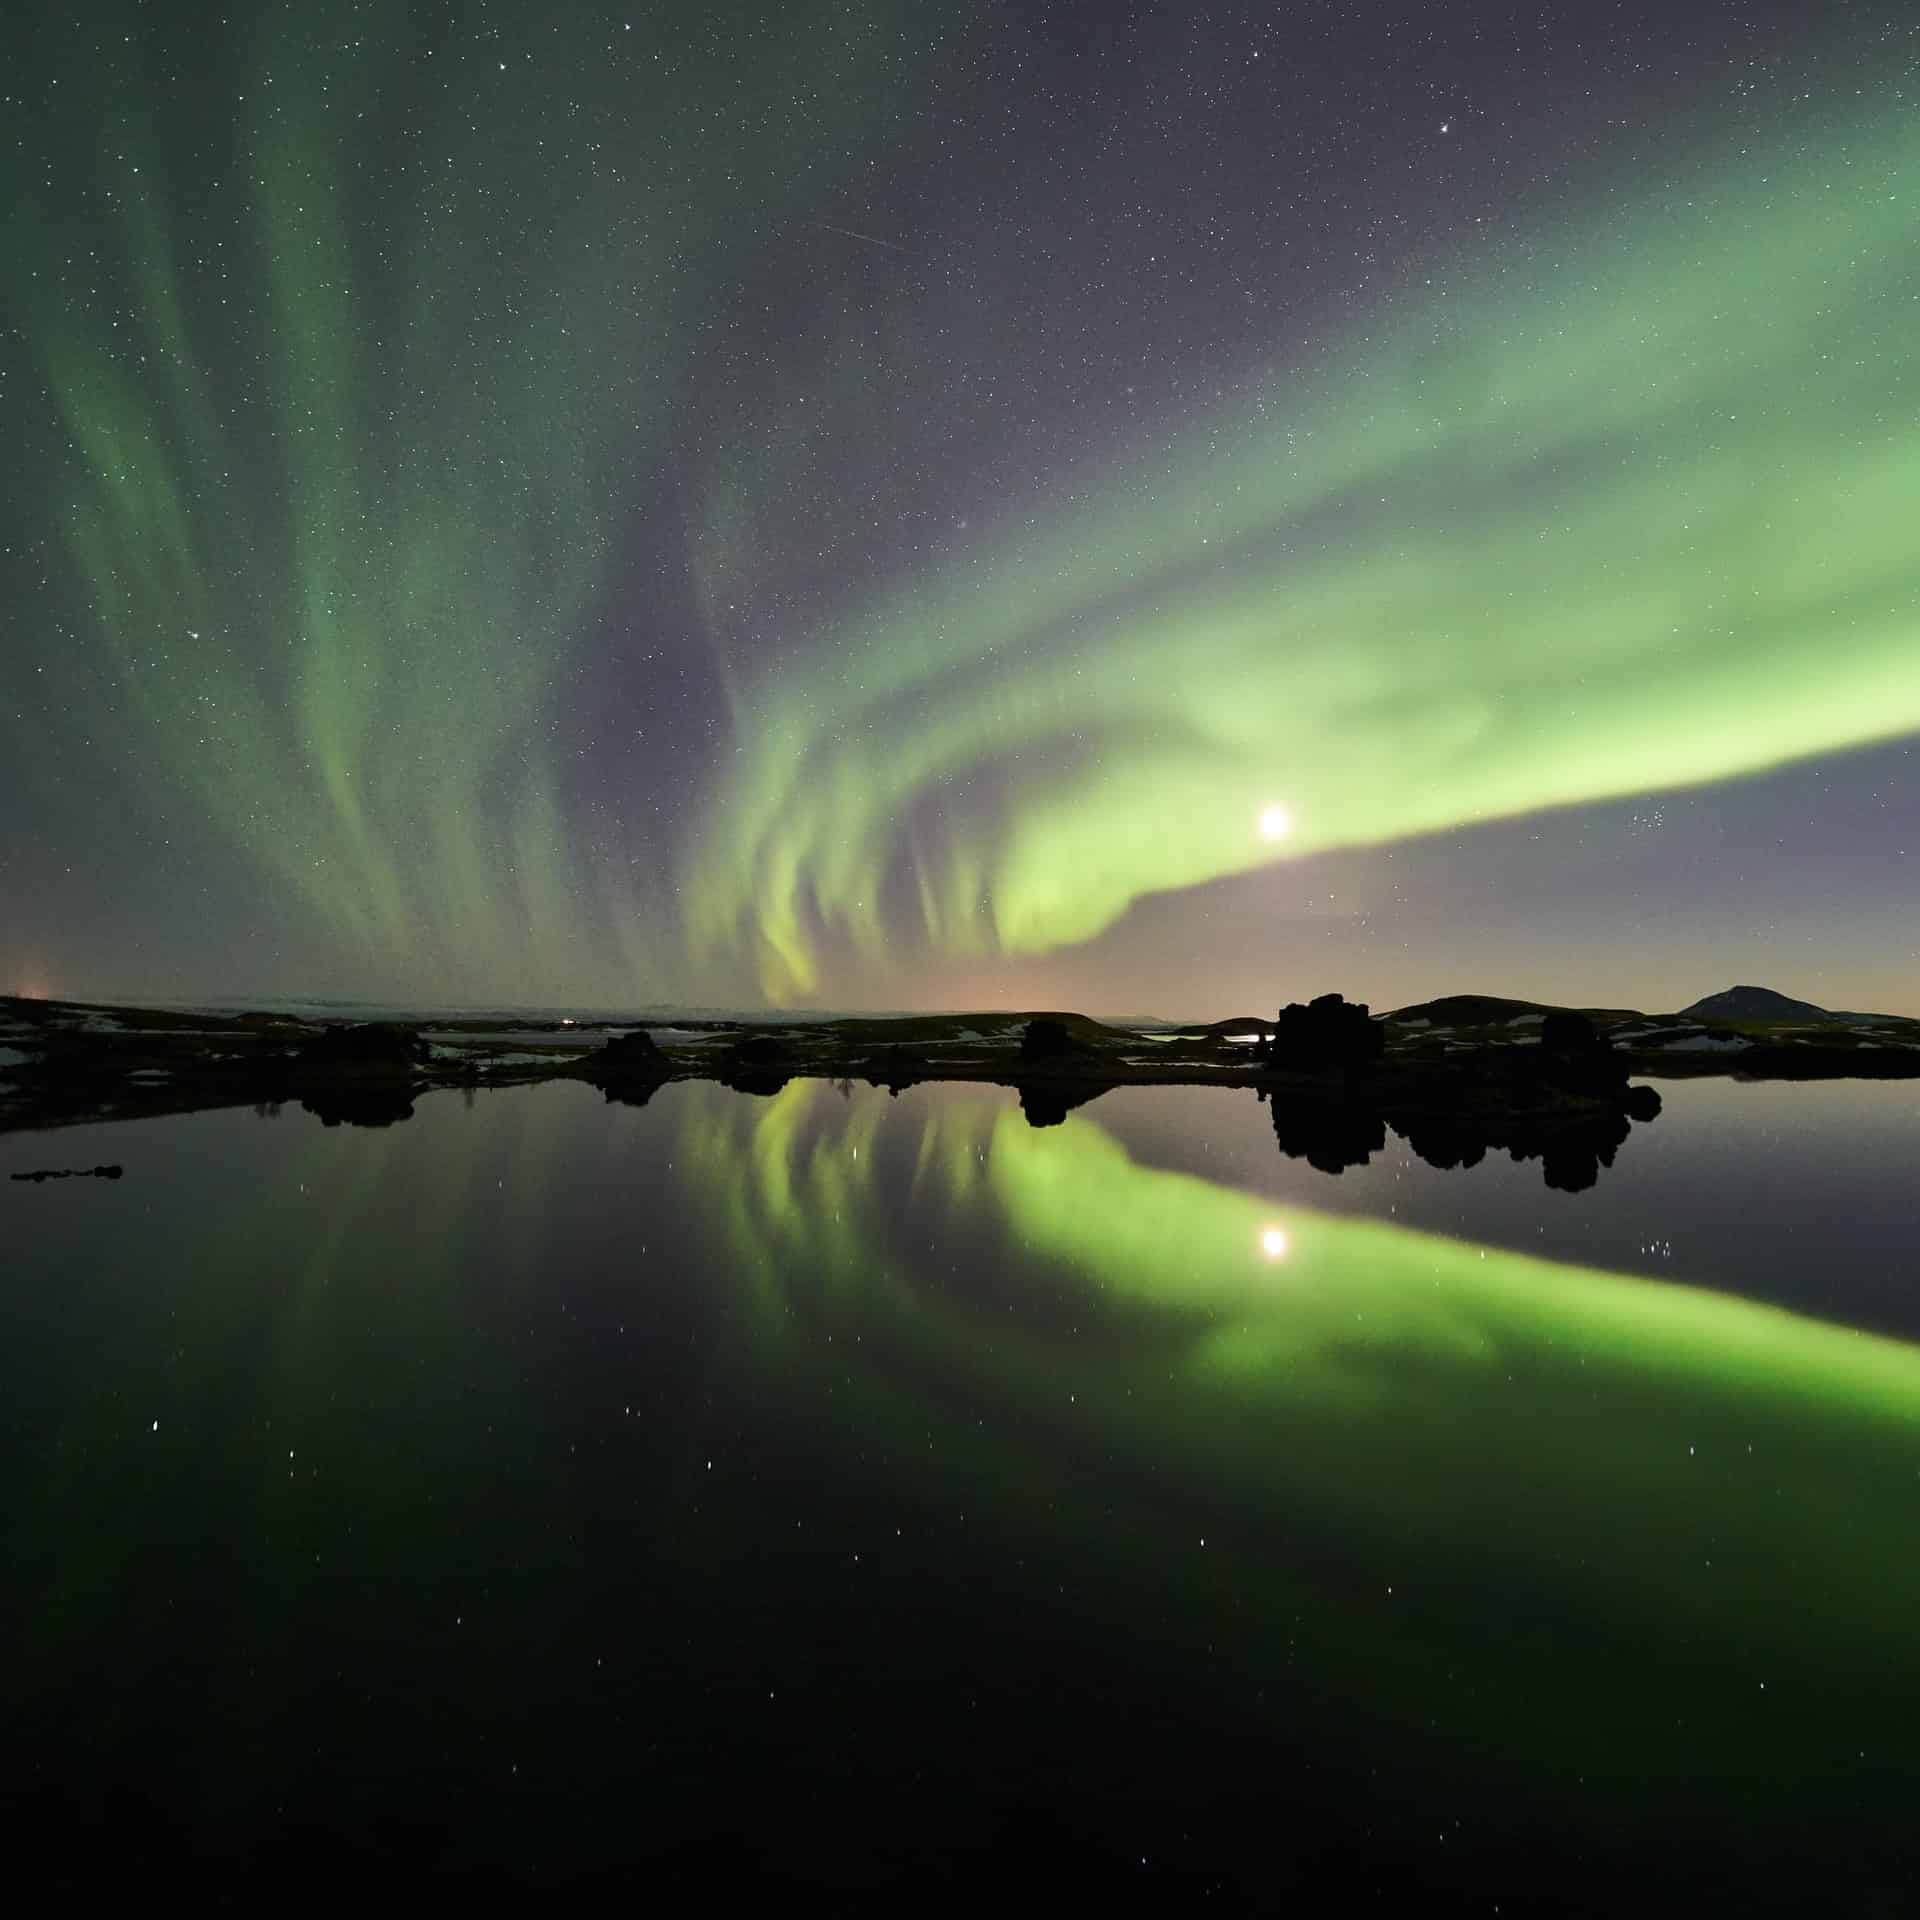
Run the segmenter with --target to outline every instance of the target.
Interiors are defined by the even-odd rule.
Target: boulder
[[[1045,1060],[1065,1058],[1080,1050],[1072,1038],[1064,1022],[1050,1017],[1040,1017],[1028,1021],[1022,1032],[1020,1051],[1024,1060]]]
[[[373,1071],[408,1072],[430,1059],[429,1045],[411,1030],[383,1023],[362,1023],[328,1027],[298,1044],[293,1057],[300,1066]]]
[[[635,1031],[613,1036],[589,1059],[589,1066],[610,1077],[664,1078],[672,1069],[662,1050],[647,1031]]]
[[[1291,1003],[1280,1011],[1272,1038],[1261,1050],[1266,1062],[1279,1070],[1298,1071],[1365,1068],[1381,1060],[1385,1045],[1385,1024],[1371,1019],[1366,1003],[1347,1003],[1339,993],[1329,993],[1306,1004]]]

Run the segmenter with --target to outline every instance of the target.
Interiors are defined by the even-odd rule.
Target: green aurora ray
[[[1007,502],[997,531],[961,534],[916,573],[831,617],[794,664],[734,683],[736,753],[714,784],[684,872],[693,948],[706,965],[748,949],[776,1001],[827,991],[822,962],[837,941],[894,970],[915,954],[1032,953],[1097,935],[1143,895],[1257,867],[1276,855],[1255,824],[1270,805],[1288,811],[1294,853],[1369,844],[1581,801],[1717,780],[1920,727],[1920,565],[1911,533],[1920,499],[1920,331],[1915,331],[1920,130],[1905,108],[1771,152],[1725,152],[1687,177],[1477,258],[1440,259],[1360,336],[1259,378],[1211,414],[1060,475],[1049,493]],[[754,462],[716,468],[707,543],[722,584],[754,542]]]
[[[622,992],[676,962],[619,849],[567,807],[569,661],[609,575],[633,476],[652,470],[697,311],[736,238],[830,175],[858,113],[884,107],[889,40],[871,8],[759,24],[715,8],[596,29],[574,14],[501,26],[476,7],[274,8],[210,37],[196,15],[51,17],[23,35],[47,142],[74,150],[58,176],[10,185],[1,222],[10,317],[52,421],[21,519],[45,521],[46,574],[78,583],[81,618],[52,601],[44,622],[93,669],[89,747],[129,788],[151,829],[237,844],[274,897],[391,980],[532,996],[589,977]],[[19,738],[48,794],[86,774],[45,743]]]
[[[1170,414],[1122,448],[1099,443],[897,577],[875,575],[846,531],[883,499],[890,460],[933,456],[865,387],[876,351],[906,370],[933,418],[971,405],[943,346],[952,316],[907,278],[894,341],[812,314],[817,348],[784,399],[688,455],[687,385],[729,279],[782,216],[803,217],[884,139],[933,35],[878,8],[767,23],[696,9],[607,37],[571,15],[521,27],[458,8],[273,9],[209,39],[191,17],[54,11],[22,31],[22,111],[58,172],[16,179],[1,211],[12,396],[41,394],[8,478],[22,648],[0,650],[0,693],[19,716],[44,707],[38,661],[67,662],[69,728],[11,727],[5,747],[49,822],[104,818],[91,795],[110,788],[152,840],[243,855],[276,922],[401,984],[449,995],[830,994],[830,956],[851,948],[867,978],[906,977],[918,957],[1033,953],[1097,935],[1143,895],[1257,867],[1276,855],[1254,822],[1284,806],[1292,852],[1366,844],[1598,797],[1719,779],[1920,727],[1912,516],[1920,488],[1911,114],[1869,116],[1773,154],[1739,153],[1469,256],[1451,239],[1355,332],[1275,355],[1208,414]],[[693,817],[640,831],[569,784],[599,725],[574,668],[611,584],[634,503],[689,457],[704,469],[690,559],[732,714]],[[785,554],[830,555],[825,609],[750,645],[740,606],[779,611]],[[866,438],[873,472],[837,497],[815,450],[824,415]]]

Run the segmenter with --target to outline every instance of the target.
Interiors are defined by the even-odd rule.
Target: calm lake
[[[1280,1154],[1268,1111],[1245,1091],[1122,1088],[1041,1129],[1000,1089],[950,1086],[886,1095],[798,1081],[771,1099],[680,1083],[634,1109],[577,1084],[422,1098],[411,1122],[375,1131],[240,1111],[0,1138],[0,1172],[121,1162],[121,1181],[0,1182],[4,1775],[10,1850],[84,1882],[193,1872],[203,1889],[573,1882],[695,1893],[766,1875],[856,1898],[900,1880],[1212,1899],[1223,1910],[1338,1890],[1483,1911],[1614,1911],[1645,1897],[1721,1910],[1911,1911],[1920,1758],[1920,1084],[1675,1082],[1588,1192],[1549,1191],[1536,1161],[1436,1171],[1399,1144],[1337,1178]]]

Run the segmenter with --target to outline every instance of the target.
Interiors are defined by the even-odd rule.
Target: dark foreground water
[[[375,1132],[240,1112],[0,1139],[0,1170],[122,1162],[122,1181],[2,1182],[0,1770],[12,1871],[244,1895],[575,1882],[689,1900],[765,1876],[830,1897],[1053,1892],[1254,1908],[1383,1894],[1427,1909],[1911,1912],[1920,1778],[1920,1087],[1679,1085],[1589,1193],[1549,1192],[1536,1165],[1435,1172],[1397,1148],[1336,1180],[1279,1155],[1266,1112],[1244,1093],[1122,1090],[1044,1130],[993,1089],[925,1088],[898,1098],[804,1082],[769,1100],[684,1084],[633,1110],[576,1085],[423,1100],[411,1123]]]

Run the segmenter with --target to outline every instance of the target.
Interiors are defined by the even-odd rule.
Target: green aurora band
[[[1,215],[13,320],[53,417],[39,494],[22,512],[49,519],[49,573],[77,581],[85,618],[68,636],[98,668],[88,747],[126,778],[153,830],[236,843],[280,902],[349,953],[376,954],[383,977],[442,992],[543,995],[564,979],[625,991],[676,963],[624,855],[565,805],[570,661],[608,578],[635,476],[653,470],[698,306],[726,265],[720,235],[750,233],[831,172],[848,123],[885,105],[883,15],[857,4],[821,21],[653,11],[608,40],[580,15],[500,26],[482,8],[270,9],[210,40],[197,16],[52,18],[24,51],[75,157],[57,179],[20,182]],[[55,747],[20,737],[49,793],[75,778]]]
[[[900,460],[928,463],[943,440],[876,395],[883,361],[939,424],[1034,376],[1003,306],[981,320],[902,268],[865,323],[830,262],[789,383],[706,435],[700,382],[727,368],[726,309],[769,234],[882,153],[944,27],[876,5],[814,18],[661,12],[612,37],[573,16],[500,26],[476,9],[266,10],[210,39],[194,15],[47,12],[21,36],[22,113],[63,167],[17,182],[0,213],[17,387],[45,396],[11,473],[21,647],[0,660],[10,710],[83,715],[64,728],[11,727],[6,747],[49,823],[97,822],[107,785],[153,842],[245,858],[272,925],[342,978],[449,997],[833,997],[833,958],[851,952],[863,981],[910,978],[917,958],[1034,953],[1097,935],[1143,895],[1257,867],[1277,853],[1254,822],[1284,806],[1291,853],[1375,843],[1575,801],[1719,779],[1920,727],[1912,510],[1920,495],[1920,351],[1912,325],[1920,135],[1904,109],[1811,135],[1774,155],[1725,152],[1662,189],[1536,212],[1531,234],[1470,255],[1453,236],[1355,331],[1274,351],[1208,413],[1161,411],[1125,446],[1101,438],[893,576],[866,537]],[[583,665],[637,507],[686,461],[700,471],[690,569],[732,719],[689,819],[634,746],[603,740]],[[582,802],[570,773],[586,752],[627,755],[637,809]],[[969,267],[985,315],[999,263]],[[829,586],[791,592],[797,552]],[[658,717],[693,740],[709,715]],[[640,605],[623,644],[652,647]]]
[[[715,784],[684,874],[695,951],[708,966],[748,945],[773,1000],[830,992],[822,961],[842,941],[869,962],[904,971],[914,954],[1030,953],[1096,936],[1142,895],[1253,868],[1276,855],[1255,824],[1271,805],[1291,815],[1291,852],[1372,844],[1575,802],[1718,780],[1920,727],[1920,564],[1911,534],[1920,493],[1920,337],[1913,328],[1920,131],[1905,108],[1768,153],[1725,153],[1685,177],[1474,259],[1454,250],[1356,336],[1258,379],[1206,416],[1060,475],[1049,493],[1007,502],[998,531],[956,534],[948,551],[828,622],[794,664],[734,684],[736,752]],[[754,548],[753,482],[778,466],[744,459],[715,471],[708,542],[719,599]]]

